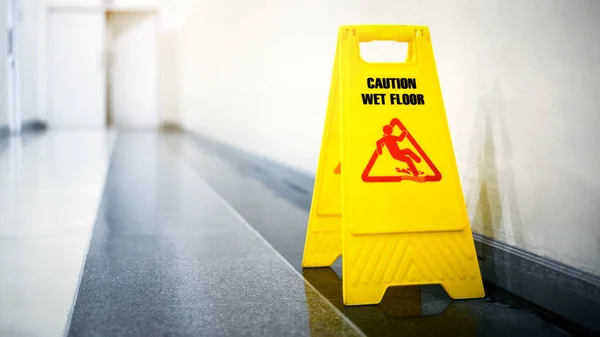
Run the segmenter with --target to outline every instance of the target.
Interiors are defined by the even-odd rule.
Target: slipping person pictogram
[[[383,126],[383,137],[376,141],[376,148],[362,175],[363,182],[399,182],[404,180],[408,180],[416,182],[438,181],[442,178],[441,174],[410,133],[398,119],[394,117],[389,124]],[[393,159],[406,164],[408,168],[395,168],[397,175],[371,176],[371,171],[378,158],[384,154],[384,146]],[[395,127],[399,128],[400,134],[395,136],[394,131]],[[402,143],[406,143],[407,140],[410,146],[401,146]],[[419,164],[424,169],[420,171],[416,164]],[[415,151],[410,148],[411,146]]]
[[[421,158],[408,148],[400,149],[399,144],[404,140],[408,133],[406,130],[402,130],[400,136],[393,135],[393,126],[389,125],[385,125],[383,128],[384,136],[376,142],[378,156],[383,154],[383,146],[386,146],[389,152],[393,158],[399,161],[405,162],[408,166],[411,174],[416,177],[421,173],[415,166],[414,162],[421,163]],[[405,172],[397,168],[396,167],[396,172]]]

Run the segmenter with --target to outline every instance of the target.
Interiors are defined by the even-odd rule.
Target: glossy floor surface
[[[73,132],[51,133],[40,136],[25,136],[21,138],[0,138],[0,336],[62,336],[72,308],[74,295],[77,291],[82,265],[85,258],[103,189],[111,151],[115,140],[114,132]]]
[[[567,329],[539,314],[530,306],[491,287],[486,288],[486,299],[454,302],[438,287],[391,288],[379,306],[343,307],[338,262],[332,268],[302,269],[300,264],[308,213],[294,198],[311,197],[289,184],[265,185],[260,168],[227,159],[234,155],[183,134],[119,133],[115,144],[113,133],[74,132],[70,133],[49,133],[20,140],[0,140],[0,336],[197,336],[286,336],[291,335],[450,336],[571,336]]]

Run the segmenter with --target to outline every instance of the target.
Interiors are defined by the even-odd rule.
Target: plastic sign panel
[[[379,304],[388,286],[440,284],[453,299],[483,298],[484,291],[445,112],[428,28],[421,26],[376,25],[372,26],[340,26],[318,168],[309,219],[303,261],[303,267],[328,267],[342,254],[343,296],[345,305]],[[388,40],[409,43],[407,60],[396,63],[367,63],[360,57],[360,41]]]

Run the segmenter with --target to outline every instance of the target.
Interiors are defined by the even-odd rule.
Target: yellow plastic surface
[[[482,298],[484,293],[446,117],[428,28],[423,26],[346,26],[340,27],[326,119],[306,239],[303,267],[319,267],[331,265],[339,255],[343,255],[343,296],[345,305],[378,304],[388,286],[399,285],[441,284],[452,298]],[[391,40],[409,43],[407,61],[396,63],[366,63],[360,56],[359,43],[373,40]]]
[[[321,147],[320,156],[311,206],[303,260],[303,267],[319,267],[332,265],[342,252],[341,192],[340,113],[339,100],[338,96],[339,90],[339,64],[338,60],[340,43],[338,42],[332,77],[326,118]]]

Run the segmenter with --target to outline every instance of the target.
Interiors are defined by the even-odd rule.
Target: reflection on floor
[[[444,336],[449,335],[472,336],[535,336],[567,336],[568,334],[549,323],[545,322],[526,310],[508,296],[493,288],[488,288],[485,300],[452,301],[440,286],[402,287],[389,288],[380,305],[344,307],[342,300],[342,281],[331,268],[304,269],[303,276],[364,332],[368,335],[377,336],[397,336],[400,332],[404,336]]]
[[[367,335],[380,336],[481,336],[567,336],[571,334],[561,327],[538,316],[535,310],[528,305],[493,287],[486,287],[486,299],[452,301],[441,287],[431,286],[389,289],[380,305],[344,307],[342,300],[340,259],[331,268],[302,269],[301,262],[308,213],[305,208],[299,206],[299,200],[303,200],[309,192],[294,188],[285,188],[291,184],[274,181],[276,177],[265,177],[266,171],[255,168],[256,164],[240,155],[217,145],[195,137],[173,135],[167,138],[173,149],[177,152],[207,179],[212,186],[268,241],[315,287]]]
[[[69,317],[103,189],[111,150],[115,140],[114,132],[94,131],[72,131],[57,133],[49,133],[42,136],[28,135],[23,138],[0,138],[0,336],[62,336]]]
[[[62,336],[66,325],[69,335],[201,335],[216,336],[247,335],[266,336],[276,335],[463,336],[567,336],[571,334],[538,315],[530,306],[488,286],[486,299],[453,301],[438,287],[390,288],[380,305],[348,307],[343,306],[339,261],[331,268],[302,269],[301,260],[308,212],[301,206],[312,196],[293,182],[269,180],[266,172],[233,153],[182,134],[119,133],[104,185],[111,144],[105,133],[93,136],[83,133],[50,133],[27,140],[16,148],[0,139],[0,279],[0,335],[13,336],[33,335]],[[76,279],[83,266],[81,280]]]

